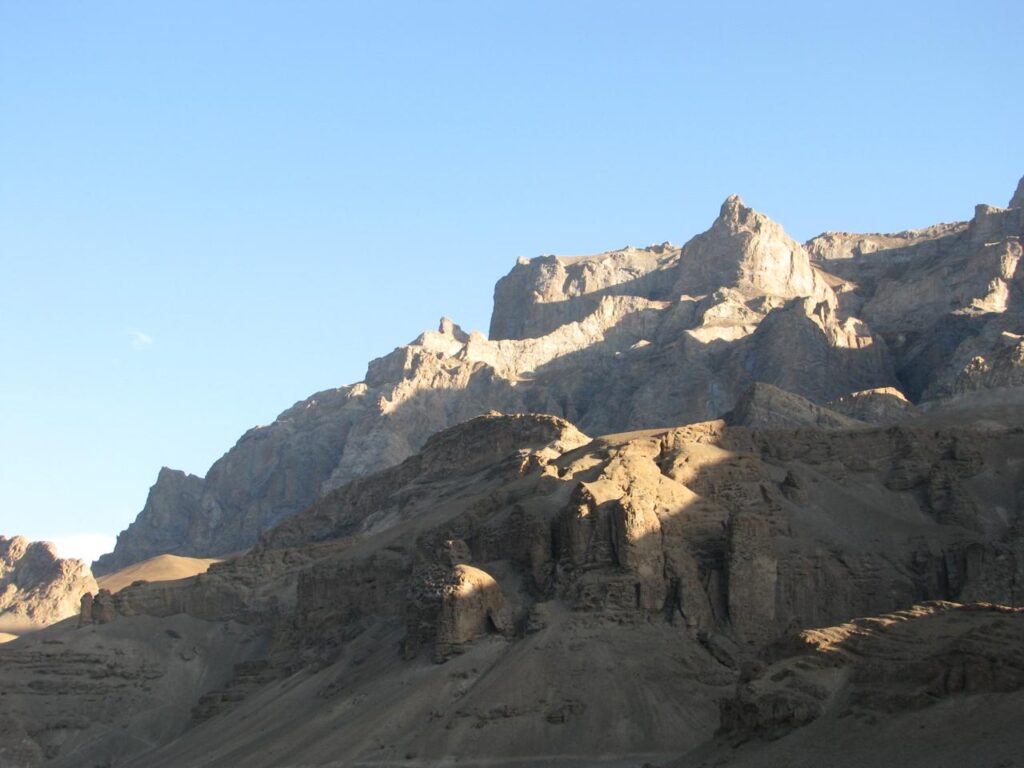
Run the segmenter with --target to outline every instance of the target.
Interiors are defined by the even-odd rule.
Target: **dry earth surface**
[[[99,588],[115,593],[137,581],[152,582],[171,581],[190,577],[207,571],[211,565],[221,561],[216,558],[192,558],[163,554],[126,567],[114,573],[100,577],[96,580]]]

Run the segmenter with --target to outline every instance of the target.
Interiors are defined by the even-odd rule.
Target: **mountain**
[[[363,382],[316,394],[283,412],[272,424],[250,430],[201,478],[164,468],[138,518],[119,536],[115,550],[93,564],[99,575],[163,553],[205,558],[246,549],[267,531],[346,482],[396,464],[417,451],[433,433],[487,411],[551,413],[570,420],[591,435],[712,419],[734,410],[754,382],[769,384],[822,406],[863,391],[886,390],[917,403],[978,389],[1022,382],[1020,237],[1024,226],[1024,208],[977,207],[972,220],[887,236],[826,233],[800,246],[781,227],[734,196],[726,200],[710,228],[680,248],[667,243],[642,249],[627,248],[594,256],[523,259],[497,284],[489,337],[463,331],[450,320],[369,365]]]
[[[826,233],[802,245],[733,196],[709,230],[680,247],[667,244],[588,257],[523,260],[496,287],[490,340],[449,322],[370,364],[365,381],[299,402],[269,426],[251,430],[202,479],[164,468],[141,514],[101,565],[128,565],[82,597],[80,616],[20,637],[0,649],[0,765],[19,768],[233,766],[583,766],[1012,765],[1024,749],[1018,718],[1024,702],[1024,360],[1020,257],[1023,208],[978,207],[970,221],[887,235]],[[225,551],[221,562],[185,558],[181,550]]]

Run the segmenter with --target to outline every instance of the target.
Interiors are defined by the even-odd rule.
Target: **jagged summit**
[[[745,211],[753,210],[745,206],[740,195],[733,193],[727,197],[720,208],[719,219],[728,218],[737,218]]]
[[[804,248],[786,234],[782,226],[765,215],[745,205],[738,195],[731,195],[722,204],[719,215],[708,231],[694,238],[683,247],[676,276],[674,291],[680,295],[703,295],[723,287],[734,288],[749,298],[761,295],[770,295],[782,297],[811,296],[822,297],[829,290],[816,275]]]
[[[785,298],[812,296],[823,300],[829,292],[827,285],[816,274],[805,249],[786,234],[782,226],[763,214],[745,205],[737,194],[726,198],[710,228],[680,247],[666,243],[645,249],[627,248],[586,257],[544,256],[528,260],[520,259],[509,274],[497,282],[489,338],[494,339],[522,339],[543,337],[560,327],[593,314],[602,298],[629,295],[657,301],[673,301],[682,296],[703,297],[721,289],[734,289],[748,299],[766,295]]]
[[[771,385],[822,408],[855,392],[888,388],[915,403],[979,387],[1004,386],[1024,379],[1014,346],[1002,334],[1021,334],[1021,243],[1024,209],[979,208],[971,221],[888,235],[827,234],[801,246],[777,223],[733,195],[725,200],[709,229],[680,247],[626,248],[583,257],[545,256],[519,262],[496,284],[490,336],[465,332],[447,317],[414,340],[370,362],[363,382],[316,394],[283,412],[270,426],[247,433],[203,478],[163,472],[137,521],[119,537],[115,553],[100,560],[97,575],[161,553],[208,557],[247,548],[266,532],[349,481],[401,462],[419,450],[432,434],[494,408],[505,413],[547,413],[570,420],[591,436],[713,419],[734,410],[754,382]],[[898,419],[902,409],[877,396],[865,412]]]
[[[1022,176],[1019,182],[1015,192],[1008,205],[1008,207],[1013,208],[1024,207],[1024,176]]]
[[[469,338],[462,330],[460,326],[447,316],[443,316],[439,321],[438,332],[444,335],[460,338],[463,340]]]

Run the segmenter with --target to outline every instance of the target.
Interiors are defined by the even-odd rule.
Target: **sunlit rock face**
[[[204,557],[246,549],[262,534],[350,480],[403,461],[436,432],[487,411],[548,413],[571,420],[587,433],[598,434],[706,420],[731,412],[753,383],[762,381],[822,406],[856,392],[886,389],[915,402],[996,386],[1015,386],[1022,378],[1012,338],[1021,333],[1021,237],[1023,208],[978,207],[972,220],[893,234],[826,233],[801,246],[778,224],[733,196],[725,201],[710,228],[681,247],[669,244],[612,251],[593,256],[522,259],[497,285],[489,337],[464,331],[447,318],[411,343],[371,362],[363,382],[315,394],[282,413],[272,424],[248,431],[202,478],[162,471],[142,513],[96,567],[101,574],[163,552]],[[875,418],[898,419],[902,409],[878,407]]]
[[[681,249],[668,243],[641,249],[629,247],[592,256],[573,257],[545,256],[532,259],[520,259],[510,273],[498,281],[494,294],[494,307],[488,336],[494,340],[539,338],[566,324],[582,320],[594,312],[604,297],[625,296],[656,298],[671,295],[674,279],[673,267],[677,264]]]
[[[823,298],[829,291],[821,278],[813,271],[805,248],[790,238],[779,224],[745,205],[735,194],[723,203],[719,216],[708,231],[694,238],[683,248],[676,274],[675,292],[679,294],[706,294],[724,287],[733,288],[748,298],[775,296],[786,298],[805,296]]]
[[[90,570],[81,560],[60,558],[54,545],[48,542],[32,542],[21,536],[10,538],[0,535],[0,633],[14,635],[38,629],[77,614],[81,596],[98,588]]]

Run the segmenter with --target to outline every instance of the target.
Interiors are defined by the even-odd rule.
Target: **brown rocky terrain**
[[[678,768],[727,764],[731,766],[894,765],[921,766],[947,765],[1012,766],[1019,760],[1024,740],[1017,726],[1024,696],[1024,609],[987,604],[935,602],[880,616],[857,619],[837,626],[804,631],[767,650],[764,659],[745,669],[733,697],[723,699],[721,729],[714,740],[671,764]]]
[[[736,744],[758,735],[773,741],[831,711],[839,718],[854,716],[871,720],[890,712],[923,709],[959,694],[1012,693],[1024,689],[1024,609],[983,603],[966,605],[939,601],[876,617],[860,618],[837,626],[803,631],[765,651],[770,663],[751,666],[738,686],[736,696],[723,702],[721,733]]]
[[[729,426],[722,420],[590,439],[558,417],[490,414],[442,432],[399,466],[349,483],[263,537],[253,551],[184,581],[135,585],[85,601],[82,623],[51,628],[51,637],[68,643],[85,631],[105,645],[106,634],[187,621],[229,623],[262,647],[189,689],[194,709],[131,747],[98,741],[88,748],[115,750],[124,765],[436,765],[457,756],[464,765],[663,765],[697,749],[744,753],[737,740],[787,739],[791,721],[824,719],[832,700],[874,700],[859,691],[881,686],[885,705],[900,710],[913,687],[967,647],[953,635],[989,636],[1000,619],[1020,623],[1012,609],[955,610],[942,604],[911,610],[910,616],[939,615],[932,640],[891,640],[907,649],[899,675],[874,667],[887,659],[868,632],[897,620],[885,617],[929,600],[1019,604],[1024,562],[1020,529],[1024,411],[1013,425],[977,425],[962,404],[963,426]],[[760,725],[776,663],[831,653],[868,671],[839,680],[829,664],[811,661],[810,681],[827,678],[803,710]],[[35,745],[64,744],[55,724],[40,721],[20,694],[5,696],[7,707]],[[1017,680],[1019,645],[996,636],[974,654],[988,659],[992,680]],[[954,679],[940,693],[948,698],[1013,695],[1008,683],[957,685]],[[26,765],[73,765],[76,753],[50,747],[52,758]],[[57,653],[40,679],[67,674]],[[209,641],[208,657],[223,653],[229,637]]]
[[[121,765],[129,757],[169,741],[190,727],[193,708],[203,692],[230,681],[237,665],[264,653],[266,642],[259,629],[230,622],[208,622],[185,616],[162,619],[139,615],[130,621],[82,626],[72,619],[5,645],[0,665],[4,693],[0,700],[0,765],[9,768],[44,765],[91,766]]]
[[[569,419],[591,435],[708,420],[732,412],[753,382],[770,384],[824,406],[863,391],[890,391],[897,399],[919,403],[974,389],[1015,385],[1022,381],[1020,244],[1024,207],[977,206],[972,220],[887,236],[827,233],[800,246],[779,225],[732,196],[710,228],[681,247],[666,244],[642,249],[628,248],[594,256],[523,259],[497,285],[489,338],[464,332],[450,321],[370,364],[363,382],[315,394],[282,413],[272,424],[251,430],[201,478],[163,469],[142,512],[94,568],[100,575],[162,553],[207,557],[245,549],[267,531],[347,481],[396,464],[419,449],[431,434],[489,410],[551,413]]]
[[[96,591],[97,585],[88,567],[80,560],[59,558],[55,546],[48,542],[31,542],[20,536],[9,538],[0,535],[0,636],[0,642],[8,642],[23,633],[34,631],[78,613],[79,603],[83,594]]]
[[[133,564],[117,572],[100,577],[96,580],[99,588],[115,593],[136,582],[160,582],[184,579],[207,571],[210,566],[220,560],[213,558],[189,558],[172,555],[160,555],[142,562]]]

